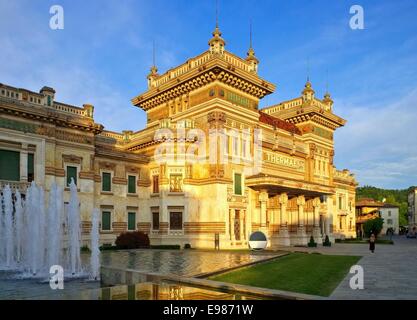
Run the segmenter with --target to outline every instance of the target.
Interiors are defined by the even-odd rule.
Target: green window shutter
[[[128,288],[128,300],[136,300],[136,286],[134,285],[129,285]]]
[[[136,193],[136,176],[128,176],[128,193],[132,194]]]
[[[152,215],[152,226],[153,230],[159,230],[159,212],[153,212]]]
[[[136,230],[136,213],[134,212],[128,212],[128,230]]]
[[[18,152],[6,150],[0,150],[0,179],[4,180],[15,181],[20,181],[20,153]]]
[[[235,185],[234,186],[234,193],[237,195],[242,195],[242,178],[241,174],[237,173],[235,173],[234,177],[234,181]]]
[[[112,174],[103,172],[102,175],[102,191],[111,191],[111,175]]]
[[[27,170],[28,178],[28,182],[30,182],[34,180],[34,154],[29,153],[28,156]]]
[[[111,230],[111,213],[107,211],[103,211],[102,214],[102,230],[107,230],[107,231]]]
[[[71,166],[67,166],[67,186],[69,186],[72,178],[74,179],[74,183],[77,184],[77,167]]]

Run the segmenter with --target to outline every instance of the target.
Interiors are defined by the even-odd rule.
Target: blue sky
[[[417,87],[417,2],[413,0],[393,1],[350,1],[340,0],[278,1],[219,0],[219,23],[229,51],[244,57],[249,43],[249,20],[253,21],[253,44],[260,63],[260,75],[278,86],[276,92],[263,100],[261,106],[270,105],[298,96],[305,82],[308,69],[317,96],[323,97],[327,77],[330,91],[335,102],[335,113],[347,119],[347,125],[336,132],[335,139],[336,148],[335,163],[339,169],[348,168],[355,173],[361,185],[369,184],[387,188],[403,188],[417,184]],[[215,22],[215,0],[71,1],[16,1],[0,0],[0,82],[37,91],[45,84],[56,88],[58,101],[79,105],[88,102],[96,105],[95,119],[109,130],[140,129],[145,126],[145,113],[130,104],[130,99],[146,90],[146,76],[152,61],[152,41],[156,42],[156,59],[159,70],[163,72],[206,50]],[[349,28],[350,7],[356,3],[364,7],[365,30],[353,30]],[[49,7],[56,3],[64,8],[64,30],[50,30],[49,25]]]

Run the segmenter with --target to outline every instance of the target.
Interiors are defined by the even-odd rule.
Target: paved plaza
[[[400,300],[417,298],[417,239],[408,239],[403,236],[398,236],[393,238],[395,245],[376,245],[376,250],[374,254],[370,253],[369,249],[367,244],[334,244],[329,248],[321,247],[316,249],[300,248],[294,248],[295,251],[319,252],[324,254],[347,255],[354,255],[363,256],[358,264],[362,266],[364,270],[364,290],[352,290],[348,284],[352,274],[348,274],[335,290],[330,297],[332,299],[396,299]]]

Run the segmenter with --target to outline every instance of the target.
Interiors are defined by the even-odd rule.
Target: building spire
[[[216,29],[218,29],[218,0],[216,0],[215,7],[215,13],[216,25]]]
[[[331,112],[333,104],[334,103],[329,92],[328,83],[328,71],[326,68],[326,93],[325,91],[323,102],[327,105],[329,106]]]
[[[155,40],[153,40],[152,57],[152,65],[150,69],[150,72],[147,77],[148,81],[148,88],[150,88],[154,86],[154,82],[157,77],[159,76],[158,73],[158,69],[156,66],[156,53],[155,44]]]
[[[252,19],[250,19],[250,48],[252,48]]]
[[[225,45],[226,44],[225,40],[221,37],[222,34],[219,28],[218,17],[218,0],[216,0],[216,22],[215,29],[212,34],[213,36],[208,43],[210,47],[210,52],[213,54],[223,54]]]
[[[250,65],[251,68],[250,71],[257,74],[259,61],[255,55],[255,52],[253,48],[253,44],[252,25],[252,20],[250,20],[249,41],[249,49],[247,53],[246,61],[248,61]]]
[[[156,66],[155,51],[156,51],[155,46],[155,40],[153,40],[153,57],[152,55],[153,62],[153,66]]]
[[[304,101],[305,102],[313,100],[315,92],[310,81],[310,60],[311,59],[307,58],[307,79],[306,83],[302,92],[302,97]]]

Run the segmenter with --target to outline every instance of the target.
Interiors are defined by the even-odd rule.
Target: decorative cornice
[[[268,94],[272,93],[274,88],[264,81],[258,84],[252,81],[247,79],[243,76],[236,73],[232,65],[225,67],[216,65],[209,69],[205,69],[203,66],[197,70],[201,73],[188,80],[182,81],[180,80],[168,88],[164,90],[157,88],[153,91],[137,97],[132,100],[132,103],[146,111],[159,105],[188,93],[192,91],[217,80],[253,96],[257,98],[261,98]]]

